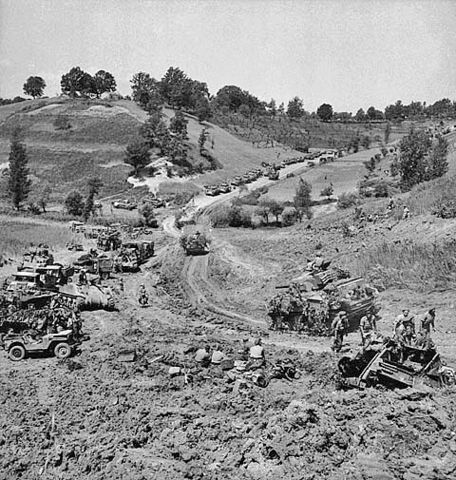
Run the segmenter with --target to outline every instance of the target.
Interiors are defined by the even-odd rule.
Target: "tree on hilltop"
[[[16,130],[13,134],[10,146],[8,178],[8,190],[10,194],[11,200],[15,208],[19,210],[23,202],[27,199],[31,186],[31,182],[28,177],[29,175],[28,162],[25,145],[21,142],[19,130]]]
[[[132,92],[132,97],[133,101],[139,104],[144,110],[149,105],[146,111],[158,110],[158,108],[163,102],[160,92],[160,86],[158,81],[150,76],[150,74],[143,72],[135,73],[130,81]]]
[[[321,120],[325,122],[329,122],[331,119],[333,115],[333,109],[331,105],[329,104],[323,103],[317,110],[317,114]]]
[[[93,79],[91,75],[84,71],[79,67],[74,67],[66,74],[62,75],[61,80],[61,87],[62,93],[66,94],[73,98],[77,97],[79,93],[79,95],[87,95],[91,93],[94,88],[93,83]]]
[[[46,84],[42,77],[36,76],[30,76],[24,84],[23,87],[24,94],[32,96],[35,100],[35,98],[43,96],[44,91]]]
[[[355,118],[356,121],[361,122],[362,122],[366,120],[366,114],[365,112],[361,107],[357,112],[354,118]]]
[[[114,76],[110,73],[103,70],[99,70],[93,77],[93,92],[98,99],[103,93],[109,92],[113,92],[117,89],[116,82]]]
[[[303,106],[303,102],[300,98],[296,96],[296,97],[289,101],[287,109],[287,114],[290,118],[294,119],[298,119],[302,117],[303,116],[305,112]]]

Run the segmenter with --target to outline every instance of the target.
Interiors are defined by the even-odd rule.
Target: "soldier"
[[[264,348],[262,345],[262,341],[259,337],[255,342],[253,346],[250,347],[249,354],[249,358],[248,367],[252,369],[256,369],[262,367],[265,362],[265,355]]]
[[[336,316],[332,322],[332,326],[334,337],[333,347],[332,347],[335,352],[339,352],[342,348],[344,336],[346,332],[347,324],[348,318],[347,320],[347,315],[345,311],[340,311]]]
[[[200,364],[204,367],[210,366],[209,365],[211,361],[211,351],[209,345],[204,345],[203,347],[199,348],[196,352],[195,357],[195,361]]]
[[[403,212],[402,219],[405,220],[410,218],[410,211],[407,206],[404,205],[403,210]]]
[[[119,290],[122,292],[124,292],[124,282],[122,276],[119,280]]]
[[[430,337],[431,328],[431,326],[434,332],[435,330],[435,308],[431,308],[425,315],[422,319],[421,322],[421,330],[424,334],[426,337]]]
[[[360,331],[363,348],[367,348],[371,343],[373,334],[377,331],[376,320],[376,316],[371,310],[367,315],[362,317],[360,323]]]
[[[401,314],[396,317],[394,327],[394,334],[399,337],[404,332],[407,325],[411,325],[413,332],[415,332],[414,315],[410,313],[410,309],[403,309]]]
[[[144,284],[142,283],[140,286],[138,294],[138,301],[141,307],[145,307],[148,306],[149,298]]]
[[[82,268],[79,274],[78,280],[80,285],[86,285],[87,283],[87,276],[86,269]]]

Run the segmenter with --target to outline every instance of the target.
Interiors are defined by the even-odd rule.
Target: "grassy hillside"
[[[34,190],[31,195],[45,186],[50,186],[52,190],[52,201],[60,201],[72,189],[80,190],[84,188],[89,177],[100,176],[104,183],[102,195],[107,195],[127,188],[126,179],[130,168],[123,164],[123,154],[125,145],[135,137],[140,124],[126,109],[112,102],[98,101],[54,99],[26,101],[19,104],[0,107],[0,164],[5,164],[8,160],[11,133],[17,128],[21,130],[27,149]],[[66,129],[58,129],[57,121],[71,127]]]
[[[199,137],[203,128],[207,129],[209,135],[206,147],[222,167],[214,172],[209,172],[199,176],[193,181],[199,185],[207,183],[219,182],[236,175],[241,174],[250,169],[259,167],[263,161],[270,162],[303,155],[301,153],[278,144],[273,148],[259,148],[246,141],[241,139],[218,126],[209,122],[200,123],[196,118],[191,115],[186,114],[189,143],[193,146],[197,146]],[[118,104],[128,109],[131,115],[143,122],[147,119],[147,114],[138,106],[132,102],[123,101]],[[174,116],[174,110],[164,107],[163,113],[167,122]],[[193,163],[200,161],[196,159]]]
[[[131,187],[126,181],[131,168],[123,163],[124,151],[127,144],[137,136],[141,124],[148,115],[134,103],[126,100],[116,101],[53,98],[26,102],[0,107],[0,167],[5,167],[8,160],[10,137],[15,128],[20,128],[27,148],[30,170],[34,187],[31,197],[45,186],[52,187],[52,201],[61,201],[72,189],[83,190],[89,177],[100,176],[105,184],[100,195],[107,196]],[[274,161],[300,154],[290,149],[286,151],[281,147],[266,149],[257,148],[214,125],[208,123],[200,124],[194,117],[187,115],[190,152],[192,163],[207,162],[198,153],[198,138],[204,126],[209,131],[209,139],[206,146],[223,168],[200,176],[194,180],[197,185],[224,180],[237,174],[241,174],[253,167],[258,167],[262,161]],[[167,122],[174,114],[172,109],[163,109]],[[64,129],[57,128],[59,123],[71,127]],[[5,191],[3,178],[1,191]]]
[[[253,115],[247,118],[238,113],[224,113],[217,111],[214,118],[215,123],[231,133],[247,141],[260,145],[265,145],[268,138],[280,142],[285,145],[293,146],[299,143],[306,144],[312,148],[346,148],[354,137],[368,137],[372,146],[379,146],[385,139],[386,123],[344,123],[336,122],[326,123],[310,117],[305,117],[299,120],[295,119],[291,120],[286,116],[271,117],[266,115]],[[391,129],[388,142],[393,142],[399,139],[410,131],[412,123],[407,121],[400,124],[390,124]],[[414,122],[415,127],[425,126],[426,122],[418,123]]]

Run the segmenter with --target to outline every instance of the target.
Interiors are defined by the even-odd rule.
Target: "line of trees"
[[[77,66],[70,69],[70,71],[61,77],[61,89],[62,93],[74,98],[81,96],[84,97],[94,97],[99,98],[102,94],[115,91],[117,87],[115,79],[111,73],[104,70],[97,71],[93,76],[83,70],[78,66]]]

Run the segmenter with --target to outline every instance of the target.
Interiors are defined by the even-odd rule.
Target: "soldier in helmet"
[[[335,352],[338,352],[342,349],[343,341],[347,328],[348,319],[345,311],[340,311],[333,320],[332,325],[333,332],[334,338],[333,346],[332,347]]]
[[[139,288],[138,295],[138,301],[141,307],[145,307],[148,306],[149,300],[148,296],[144,283],[141,283]]]

